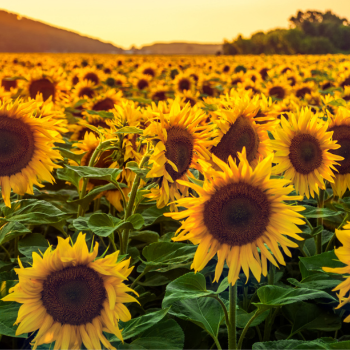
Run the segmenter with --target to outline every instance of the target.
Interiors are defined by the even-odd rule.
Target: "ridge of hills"
[[[122,53],[125,51],[109,43],[105,43],[99,40],[90,38],[73,32],[48,25],[38,21],[32,20],[0,9],[0,52],[61,52],[100,53]]]
[[[142,46],[140,49],[134,48],[129,50],[125,50],[110,43],[106,43],[71,31],[55,27],[45,23],[27,18],[17,14],[8,12],[4,10],[0,10],[0,52],[28,52],[75,53],[81,53],[144,54],[167,55],[186,54],[196,55],[207,54],[215,54],[222,49],[222,44],[205,44],[181,42],[157,43]]]

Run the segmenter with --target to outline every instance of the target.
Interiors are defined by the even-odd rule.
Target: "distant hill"
[[[19,17],[15,14],[0,10],[0,22],[1,26],[0,35],[0,52],[66,52],[89,53],[115,53],[119,54],[125,51],[111,44],[102,42],[98,40],[90,38],[65,30],[48,25],[38,21],[28,19],[24,17]]]
[[[222,44],[206,44],[190,43],[174,42],[172,43],[156,43],[152,45],[143,46],[140,50],[135,50],[135,53],[144,54],[170,54],[168,55],[175,54],[215,54],[219,51],[222,51]]]

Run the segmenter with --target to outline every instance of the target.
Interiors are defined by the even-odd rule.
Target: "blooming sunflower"
[[[337,308],[340,308],[346,304],[350,302],[350,294],[346,298],[345,296],[350,290],[350,276],[349,278],[350,270],[350,221],[344,226],[342,230],[334,230],[338,240],[344,245],[338,248],[334,251],[339,260],[347,266],[337,268],[323,267],[323,271],[327,272],[345,275],[346,280],[341,283],[332,290],[335,291],[339,291],[338,297],[340,303]],[[350,322],[350,315],[344,319],[344,322]]]
[[[246,148],[247,158],[250,164],[254,164],[260,159],[266,157],[269,152],[269,138],[267,133],[267,129],[271,129],[271,118],[268,114],[260,113],[261,103],[259,96],[255,96],[252,100],[247,94],[239,95],[233,91],[231,95],[227,95],[221,99],[219,109],[214,113],[219,117],[212,120],[218,129],[219,135],[219,141],[217,145],[212,147],[210,151],[216,156],[227,163],[229,156],[237,159],[237,152],[241,152],[244,146]]]
[[[343,159],[340,164],[340,166],[336,166],[336,170],[339,172],[335,176],[334,181],[335,182],[331,184],[335,195],[342,197],[345,192],[350,186],[350,118],[350,111],[347,109],[340,106],[335,116],[328,112],[328,131],[333,132],[333,140],[337,141],[340,146],[337,150],[330,151],[334,154],[343,157]]]
[[[156,120],[151,121],[151,123],[144,132],[144,136],[148,137],[157,142],[153,153],[148,162],[153,166],[147,175],[147,178],[158,178],[158,187],[151,190],[151,194],[147,195],[150,199],[156,199],[158,208],[162,208],[168,204],[169,200],[174,201],[175,198],[179,198],[187,193],[187,188],[176,182],[180,179],[185,180],[190,176],[189,168],[198,168],[197,160],[201,158],[209,160],[210,156],[208,148],[217,142],[212,139],[214,135],[211,125],[197,126],[208,117],[202,110],[193,111],[189,103],[182,109],[181,109],[178,99],[171,104],[170,114],[157,113]],[[170,208],[176,208],[172,204]]]
[[[44,181],[52,183],[55,180],[51,174],[54,168],[60,168],[53,161],[63,158],[57,150],[53,150],[54,142],[61,142],[61,137],[55,129],[55,124],[58,122],[49,117],[43,117],[39,118],[35,117],[34,112],[37,107],[34,101],[23,103],[18,100],[14,102],[8,101],[0,104],[0,184],[2,192],[2,198],[7,206],[11,206],[10,199],[11,189],[16,193],[20,195],[27,193],[33,194],[33,185],[41,186],[39,182]]]
[[[94,248],[90,253],[85,240],[85,234],[80,233],[75,244],[71,246],[68,239],[58,238],[58,245],[54,251],[50,246],[42,256],[33,251],[33,263],[31,267],[25,269],[19,259],[20,268],[14,269],[19,277],[19,283],[14,287],[10,289],[10,293],[1,300],[6,301],[13,301],[23,304],[20,308],[16,322],[19,326],[16,331],[16,335],[38,330],[33,340],[33,349],[40,345],[55,342],[55,349],[81,349],[82,342],[87,349],[100,349],[102,344],[108,349],[115,349],[104,336],[102,331],[111,333],[123,340],[118,324],[119,319],[125,322],[132,318],[124,303],[138,301],[126,292],[135,292],[124,284],[134,267],[129,268],[130,259],[117,262],[119,251],[97,260],[98,244],[96,242]]]
[[[281,264],[286,265],[278,244],[288,256],[292,255],[287,247],[297,247],[297,244],[288,239],[288,236],[298,240],[303,240],[296,233],[302,232],[296,225],[303,225],[302,215],[297,212],[305,209],[300,206],[289,206],[283,201],[300,199],[300,197],[287,195],[294,190],[287,179],[270,179],[273,153],[256,165],[255,170],[250,166],[244,148],[242,153],[238,153],[239,165],[229,156],[228,165],[213,155],[213,160],[222,171],[216,171],[203,164],[205,179],[203,187],[181,180],[177,180],[184,186],[188,186],[197,192],[199,197],[184,198],[177,200],[177,205],[188,209],[177,213],[169,213],[163,214],[177,220],[186,219],[178,230],[174,241],[190,240],[193,244],[198,244],[198,248],[195,254],[192,267],[196,272],[202,270],[216,253],[218,257],[215,273],[215,281],[219,281],[226,260],[229,271],[228,278],[230,283],[235,284],[242,267],[248,280],[250,270],[259,282],[262,273],[265,277],[267,273],[267,260],[278,267],[276,260]],[[271,249],[273,256],[266,247],[265,244]],[[260,256],[257,247],[261,250]]]
[[[293,182],[297,192],[308,197],[314,197],[314,193],[318,194],[318,188],[325,189],[324,178],[333,184],[333,177],[335,176],[332,170],[337,170],[334,166],[340,164],[335,162],[344,158],[330,152],[330,150],[337,150],[340,146],[332,138],[332,133],[327,130],[328,124],[320,121],[317,114],[313,114],[310,109],[306,108],[294,113],[289,113],[288,121],[282,116],[281,121],[281,125],[275,128],[272,132],[275,140],[271,141],[272,147],[276,152],[274,162],[278,164],[274,169],[274,174],[279,174],[284,173],[284,177]]]

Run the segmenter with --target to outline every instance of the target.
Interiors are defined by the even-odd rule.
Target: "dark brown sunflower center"
[[[138,89],[142,90],[147,87],[149,86],[149,85],[148,81],[144,79],[140,79],[137,84],[138,88]]]
[[[350,173],[350,126],[344,125],[340,125],[329,129],[329,131],[334,131],[333,136],[333,140],[336,140],[341,147],[338,149],[330,151],[332,153],[340,156],[344,158],[344,160],[340,161],[340,166],[336,166],[336,168],[340,174],[344,175]]]
[[[35,145],[34,140],[34,135],[29,125],[18,119],[13,119],[6,116],[0,116],[0,176],[10,176],[20,172],[25,168],[33,157]]]
[[[296,91],[296,95],[298,98],[302,98],[307,94],[311,94],[311,89],[307,87],[302,87],[304,88],[301,88]]]
[[[68,267],[62,270],[54,272],[47,277],[43,284],[43,290],[41,293],[43,304],[48,314],[52,316],[54,320],[62,324],[77,325],[85,324],[91,322],[95,317],[99,316],[103,307],[103,303],[107,297],[106,292],[102,278],[93,270],[86,266],[85,265]]]
[[[219,158],[227,163],[230,154],[234,160],[237,156],[237,152],[241,152],[244,146],[246,148],[247,156],[247,160],[250,162],[255,159],[258,150],[259,144],[259,138],[257,133],[255,129],[247,118],[240,116],[236,121],[230,128],[228,132],[224,135],[218,145],[212,148],[212,152]]]
[[[79,92],[78,96],[81,97],[88,96],[86,97],[91,98],[93,97],[95,93],[94,90],[89,87],[83,87]]]
[[[280,86],[273,86],[269,91],[269,96],[278,98],[279,99],[283,99],[285,96],[285,90]]]
[[[203,93],[209,96],[214,96],[215,92],[215,90],[208,84],[204,84],[202,88]]]
[[[183,91],[184,90],[188,90],[190,89],[190,85],[191,85],[189,80],[184,78],[185,79],[181,79],[178,84],[179,90]]]
[[[90,72],[88,73],[84,76],[85,81],[86,80],[88,80],[96,84],[100,83],[99,82],[99,79],[97,75],[98,74],[92,73],[94,72]]]
[[[254,241],[263,235],[269,223],[270,213],[270,203],[265,193],[259,189],[247,183],[240,182],[238,183],[230,184],[223,187],[213,194],[209,201],[206,202],[204,209],[204,222],[210,233],[222,244],[227,244],[231,246],[241,246]]]
[[[45,78],[41,79],[40,79],[32,81],[29,87],[29,91],[31,99],[35,99],[36,95],[40,92],[43,96],[43,100],[47,100],[51,95],[52,97],[53,102],[55,98],[55,86],[49,79]]]
[[[323,159],[319,141],[315,137],[308,134],[299,134],[293,138],[289,147],[289,158],[293,166],[298,173],[304,174],[308,174],[318,168],[322,163]]]
[[[4,78],[3,80],[2,78],[1,86],[4,87],[5,91],[10,91],[12,87],[13,88],[16,88],[17,86],[17,80],[12,80]]]
[[[143,74],[152,76],[153,78],[155,75],[155,71],[151,68],[146,68],[143,72]]]
[[[93,108],[91,108],[95,111],[107,111],[111,109],[113,109],[115,103],[113,99],[109,98],[106,98],[94,104]]]
[[[166,95],[165,91],[157,91],[157,92],[153,94],[152,99],[155,101],[161,101],[166,100]]]
[[[174,181],[181,178],[185,174],[189,168],[192,161],[193,153],[193,136],[186,130],[180,127],[175,126],[168,129],[167,132],[167,140],[165,144],[166,150],[165,156],[176,165],[178,170],[177,172],[172,168],[170,164],[166,164],[165,168]]]

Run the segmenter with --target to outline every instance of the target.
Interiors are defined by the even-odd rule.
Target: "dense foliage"
[[[307,54],[350,53],[350,27],[347,19],[341,18],[329,11],[323,13],[316,11],[307,11],[305,12],[299,11],[296,16],[292,16],[289,20],[291,24],[292,28],[288,29],[277,29],[271,30],[266,33],[262,32],[258,32],[252,35],[251,38],[245,39],[240,35],[233,42],[225,41],[223,47],[223,53],[227,55],[246,54]]]
[[[17,349],[272,349],[350,349],[350,227],[349,223],[350,203],[350,65],[345,55],[310,56],[164,57],[97,55],[28,55],[8,54],[0,57],[0,188],[0,348]],[[294,20],[303,25],[303,18]]]

